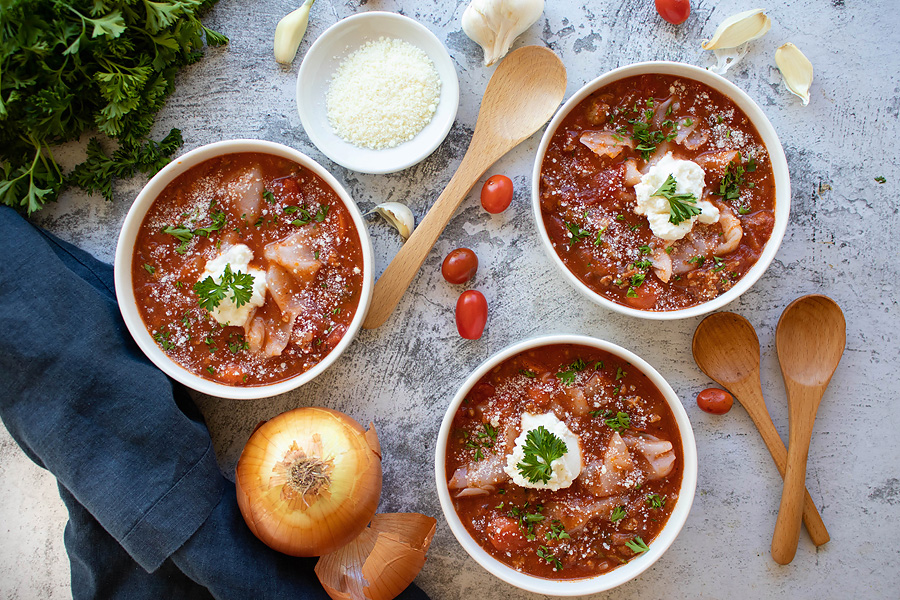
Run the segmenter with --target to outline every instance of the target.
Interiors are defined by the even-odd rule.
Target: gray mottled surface
[[[518,188],[513,208],[495,217],[483,212],[474,193],[452,221],[393,317],[380,330],[364,332],[332,369],[306,387],[275,399],[241,402],[200,397],[224,472],[229,473],[255,423],[296,406],[325,405],[377,424],[385,453],[385,482],[381,511],[419,511],[439,518],[438,531],[418,583],[436,599],[533,597],[493,578],[466,556],[443,522],[433,483],[434,439],[446,405],[468,372],[491,354],[524,337],[553,332],[582,332],[623,344],[655,365],[681,396],[694,425],[700,460],[698,493],[686,527],[666,555],[641,577],[603,596],[610,598],[842,598],[847,597],[896,598],[900,587],[900,411],[897,407],[898,311],[898,190],[897,141],[900,137],[900,25],[894,1],[804,0],[767,3],[775,25],[730,77],[761,105],[780,135],[790,164],[793,192],[791,222],[781,250],[761,282],[728,308],[747,317],[757,328],[762,346],[763,387],[777,427],[786,440],[786,402],[774,348],[774,327],[783,308],[799,295],[818,291],[837,299],[847,314],[847,351],[821,406],[810,452],[807,482],[833,538],[817,551],[804,531],[794,563],[783,568],[770,560],[769,547],[780,495],[780,479],[746,412],[738,406],[722,418],[701,413],[693,398],[710,383],[690,359],[690,339],[699,319],[659,324],[623,317],[592,305],[567,286],[539,247],[530,213],[528,180],[539,133],[528,140],[491,169],[512,176]],[[229,47],[209,51],[205,59],[186,70],[158,122],[159,136],[175,125],[184,130],[185,150],[224,138],[256,137],[285,143],[311,155],[334,173],[364,210],[386,199],[407,202],[420,218],[458,166],[471,134],[481,95],[492,71],[480,65],[480,49],[462,33],[458,22],[466,3],[422,1],[317,2],[301,53],[314,37],[342,17],[368,10],[396,10],[420,20],[442,39],[455,59],[461,84],[460,113],[447,141],[425,163],[390,176],[360,175],[335,166],[311,145],[300,126],[293,99],[297,63],[283,70],[271,59],[270,38],[277,19],[293,7],[292,2],[221,0],[207,21],[232,38]],[[517,44],[547,44],[563,58],[569,73],[568,97],[587,81],[613,67],[647,59],[673,59],[706,66],[712,59],[698,47],[723,18],[750,6],[737,0],[696,1],[689,21],[677,28],[660,21],[650,0],[603,1],[555,0]],[[62,541],[65,513],[51,477],[30,463],[0,430],[0,598],[54,598],[68,597],[68,568]],[[36,219],[51,230],[111,261],[118,228],[142,180],[119,182],[113,204],[71,193]],[[475,285],[487,296],[492,310],[485,336],[474,343],[458,338],[452,309],[460,289],[442,281],[438,263],[450,249],[463,245],[475,249],[481,261]],[[800,46],[817,70],[809,107],[785,91],[773,59],[774,48],[788,40]],[[399,238],[381,222],[370,224],[379,273],[399,247]],[[64,155],[77,162],[84,147],[72,144]]]

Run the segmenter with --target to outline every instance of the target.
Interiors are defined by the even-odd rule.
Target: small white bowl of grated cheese
[[[422,24],[402,15],[385,12],[366,12],[343,19],[324,32],[307,51],[298,74],[296,97],[301,122],[312,143],[329,158],[347,169],[363,173],[378,174],[397,172],[416,164],[431,154],[446,137],[455,119],[459,101],[459,85],[456,71],[448,52],[438,38]]]

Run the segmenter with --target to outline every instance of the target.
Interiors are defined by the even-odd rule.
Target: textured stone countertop
[[[680,395],[694,427],[699,455],[699,480],[694,505],[683,531],[665,555],[639,578],[602,596],[608,598],[897,598],[900,587],[900,451],[897,367],[900,345],[897,304],[900,275],[897,143],[900,138],[900,21],[894,0],[800,0],[764,3],[774,25],[728,77],[759,103],[779,134],[789,162],[793,192],[790,225],[774,262],[756,286],[726,308],[750,319],[761,341],[763,390],[779,433],[787,439],[786,399],[774,346],[774,329],[783,308],[800,295],[822,292],[837,300],[847,315],[847,349],[819,410],[809,456],[807,484],[830,531],[832,541],[816,550],[804,530],[792,565],[778,566],[768,552],[780,497],[781,480],[746,411],[738,405],[725,416],[711,416],[698,410],[694,396],[712,383],[694,366],[690,338],[700,318],[659,323],[621,316],[590,303],[566,283],[540,247],[531,214],[529,177],[541,130],[502,159],[489,172],[509,174],[517,185],[513,208],[499,215],[487,215],[472,192],[443,234],[393,316],[380,330],[364,331],[330,370],[299,390],[271,399],[244,402],[198,397],[209,424],[223,472],[230,473],[251,430],[260,421],[297,406],[324,405],[376,423],[383,444],[385,475],[380,511],[415,511],[438,517],[438,529],[418,583],[436,599],[536,597],[495,579],[469,558],[445,525],[435,491],[433,464],[435,438],[447,404],[467,374],[490,355],[521,339],[552,332],[583,333],[624,345],[654,365]],[[398,11],[421,21],[445,43],[455,61],[461,88],[459,114],[447,140],[427,160],[401,173],[383,176],[352,173],[331,162],[311,144],[301,126],[293,98],[300,59],[289,69],[278,66],[270,54],[275,22],[294,6],[293,2],[221,0],[205,20],[232,40],[180,74],[176,90],[157,119],[156,138],[176,126],[184,132],[184,151],[212,141],[243,137],[279,141],[310,155],[332,172],[364,211],[387,199],[407,203],[420,219],[459,165],[472,133],[482,93],[494,69],[481,66],[481,49],[462,33],[459,19],[467,3],[448,0],[320,0],[313,7],[309,30],[300,51],[338,19],[366,10]],[[515,45],[547,45],[560,55],[568,70],[567,99],[586,82],[612,68],[643,60],[666,59],[707,66],[712,56],[698,47],[722,19],[751,6],[736,0],[694,0],[692,17],[680,27],[659,20],[651,0],[555,0]],[[56,599],[70,597],[68,564],[62,540],[66,516],[52,477],[32,464],[0,427],[0,597]],[[36,222],[111,262],[118,229],[143,179],[118,182],[113,203],[71,192],[37,216]],[[452,311],[460,288],[444,283],[438,269],[447,251],[462,245],[475,249],[481,262],[474,286],[485,294],[492,309],[486,332],[480,341],[464,341],[456,333]],[[807,107],[786,91],[774,62],[774,48],[789,40],[802,49],[816,69],[811,102]],[[381,221],[369,222],[379,274],[400,246],[398,235]],[[62,153],[71,166],[82,156],[85,139]]]

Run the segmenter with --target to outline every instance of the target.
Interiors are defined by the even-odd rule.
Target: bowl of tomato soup
[[[744,92],[724,78],[692,65],[668,62],[646,62],[618,68],[589,82],[567,101],[551,121],[541,141],[533,168],[532,195],[535,220],[544,248],[566,279],[589,299],[617,312],[650,319],[674,319],[696,316],[715,310],[740,296],[760,278],[778,251],[789,220],[790,183],[786,159],[776,132],[757,104]]]
[[[349,195],[331,174],[309,157],[285,145],[259,140],[230,140],[206,145],[188,152],[165,167],[147,183],[131,207],[120,232],[115,259],[115,287],[122,315],[132,336],[149,359],[172,378],[200,392],[227,398],[259,398],[283,393],[310,381],[332,364],[349,345],[360,327],[372,294],[372,250],[363,218]]]
[[[435,462],[436,483],[443,512],[452,532],[473,559],[501,580],[528,591],[555,596],[577,596],[605,591],[633,579],[657,561],[672,543],[687,519],[697,483],[697,453],[690,422],[675,392],[653,367],[631,352],[607,341],[579,335],[557,335],[536,338],[515,344],[488,359],[469,376],[450,403],[438,434]]]

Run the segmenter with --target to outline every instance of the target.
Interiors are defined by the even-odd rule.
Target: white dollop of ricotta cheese
[[[552,412],[540,415],[533,415],[529,413],[523,413],[521,421],[521,434],[516,438],[513,452],[507,456],[507,463],[504,470],[517,485],[528,488],[556,490],[569,487],[582,471],[583,462],[579,436],[571,431],[563,421],[559,420]],[[550,463],[552,474],[548,482],[533,482],[523,477],[516,466],[525,459],[524,449],[528,433],[541,426],[561,439],[566,444],[567,452],[560,458],[554,460]]]
[[[267,288],[265,271],[249,267],[249,263],[253,258],[253,252],[249,247],[243,244],[237,244],[228,248],[217,256],[207,262],[204,270],[201,274],[198,281],[202,281],[211,276],[216,283],[221,283],[226,266],[229,265],[233,273],[241,272],[250,274],[253,278],[252,295],[248,302],[238,307],[234,303],[231,292],[210,312],[211,316],[221,325],[244,326],[254,308],[260,307],[264,304]]]
[[[655,236],[663,240],[674,241],[685,237],[692,229],[696,221],[709,224],[719,221],[719,210],[709,201],[701,200],[703,191],[705,174],[704,170],[696,162],[673,158],[672,153],[668,153],[647,171],[634,187],[637,199],[634,213],[647,216],[651,230]],[[703,212],[677,224],[670,223],[671,207],[669,202],[665,197],[652,195],[665,183],[670,174],[676,181],[675,193],[690,193],[698,199],[696,205]]]

